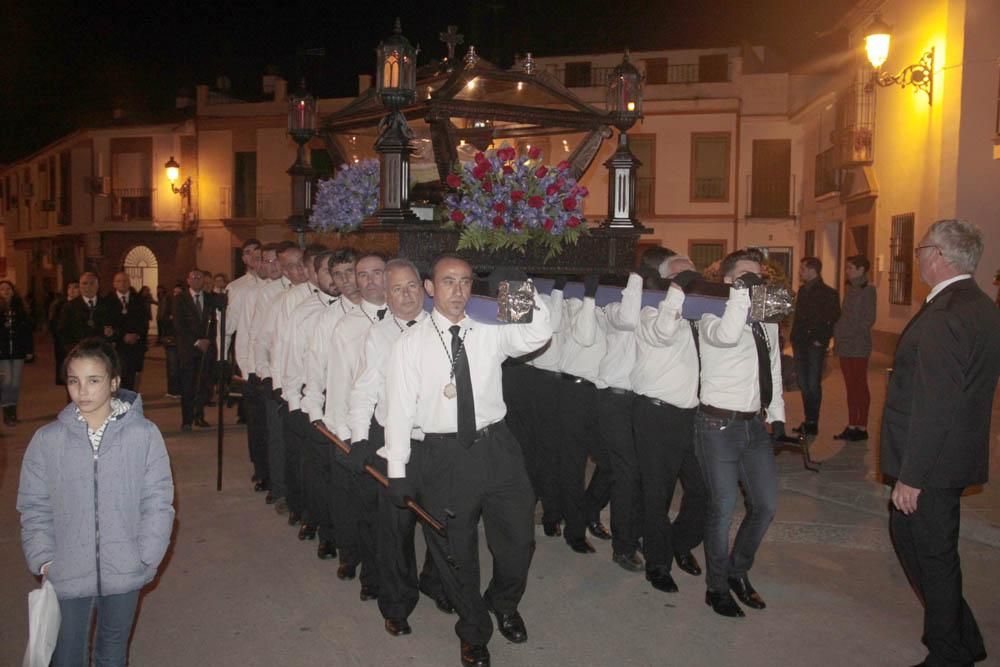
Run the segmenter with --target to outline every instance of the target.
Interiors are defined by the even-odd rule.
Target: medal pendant
[[[445,397],[449,399],[454,399],[457,395],[457,389],[454,383],[449,383],[445,385],[443,392]]]

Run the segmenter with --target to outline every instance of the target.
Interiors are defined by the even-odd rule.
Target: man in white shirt
[[[707,497],[703,479],[694,453],[694,418],[698,400],[699,366],[697,332],[693,323],[682,318],[685,289],[699,276],[689,258],[675,254],[664,261],[662,275],[671,280],[666,296],[657,308],[642,308],[637,335],[637,361],[632,374],[633,385],[637,394],[634,415],[635,438],[643,499],[643,550],[647,580],[658,590],[675,593],[678,589],[671,575],[672,559],[688,574],[698,575],[702,571],[691,551],[702,541]],[[683,483],[684,492],[680,510],[673,524],[664,509],[670,507],[678,479]]]
[[[751,286],[764,283],[760,276],[762,256],[755,250],[742,250],[729,254],[720,265],[726,282],[732,285],[723,317],[705,314],[698,323],[701,361],[700,403],[695,417],[696,453],[710,495],[704,537],[707,566],[706,603],[722,616],[741,617],[745,614],[730,594],[730,588],[746,606],[760,610],[766,605],[749,581],[748,572],[777,507],[777,472],[771,439],[764,422],[772,424],[774,438],[784,436],[785,409],[783,399],[777,324],[748,322]],[[729,530],[741,484],[746,496],[746,511],[730,553]]]
[[[393,259],[385,265],[385,288],[389,314],[371,326],[365,337],[348,403],[348,423],[352,439],[350,454],[339,460],[354,473],[361,504],[361,543],[374,542],[377,563],[378,603],[388,634],[397,636],[411,633],[408,617],[417,603],[420,590],[425,590],[443,612],[452,613],[453,609],[445,596],[429,551],[425,555],[424,566],[418,581],[414,542],[416,516],[409,510],[396,507],[382,488],[364,472],[364,465],[371,463],[385,475],[386,461],[380,454],[384,454],[384,425],[386,420],[385,375],[392,346],[400,336],[429,315],[423,310],[424,294],[417,268],[406,259]],[[418,456],[418,444],[411,452],[411,463]]]
[[[473,282],[473,271],[466,261],[451,254],[436,259],[424,287],[434,300],[433,314],[401,336],[393,347],[387,374],[386,457],[391,496],[398,506],[418,492],[414,479],[407,475],[413,428],[419,428],[425,435],[418,465],[419,501],[434,516],[447,519],[447,539],[426,528],[424,533],[448,596],[460,616],[455,629],[461,641],[462,665],[482,667],[490,664],[487,643],[494,629],[488,612],[495,612],[501,633],[514,644],[527,641],[527,632],[517,607],[524,592],[534,543],[533,515],[534,497],[519,446],[504,422],[506,407],[502,398],[501,364],[508,357],[525,355],[543,346],[551,336],[548,310],[537,297],[531,324],[485,325],[474,322],[465,313]],[[478,523],[482,516],[493,561],[493,578],[483,596],[479,583]]]
[[[600,435],[597,386],[600,364],[607,351],[606,327],[598,321],[605,318],[603,310],[596,308],[595,298],[599,276],[592,274],[585,278],[584,298],[565,301],[563,318],[559,367],[564,379],[558,388],[558,412],[561,431],[559,442],[559,469],[562,506],[565,522],[563,537],[572,550],[583,555],[596,552],[586,537],[587,530],[598,539],[611,540],[611,535],[600,521],[600,511],[609,502],[612,482],[611,466],[606,447]],[[586,470],[588,455],[594,459],[596,466],[590,482],[586,485]]]
[[[288,511],[287,459],[284,432],[284,405],[279,396],[275,395],[270,362],[273,348],[279,309],[285,294],[305,279],[301,249],[292,242],[278,244],[268,244],[263,247],[262,266],[269,281],[261,288],[250,327],[250,344],[253,351],[254,380],[263,396],[267,426],[267,471],[271,497],[277,513],[282,514]]]

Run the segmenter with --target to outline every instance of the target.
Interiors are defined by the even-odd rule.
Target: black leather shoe
[[[678,588],[670,573],[663,571],[647,572],[645,577],[655,589],[668,593],[674,593],[678,592]]]
[[[702,574],[702,570],[695,556],[689,550],[688,552],[675,555],[675,561],[680,569],[693,576],[699,576]]]
[[[301,514],[298,512],[290,511],[288,515],[288,525],[293,526],[298,525],[301,520]]]
[[[442,591],[437,593],[432,593],[423,587],[420,587],[419,591],[433,600],[438,610],[446,614],[454,614],[454,607]]]
[[[730,577],[728,579],[729,587],[743,604],[754,609],[764,609],[766,604],[750,583],[748,576],[744,575],[738,578]]]
[[[210,428],[212,425],[203,418],[196,418],[193,423],[200,428]]]
[[[281,515],[288,513],[288,507],[287,500],[282,497],[274,500],[274,506],[275,512]]]
[[[331,559],[337,557],[337,550],[334,542],[327,540],[321,540],[317,547],[317,557],[322,560]]]
[[[269,490],[269,486],[267,482],[261,481],[257,481],[254,485],[254,492],[263,492]]]
[[[716,613],[728,617],[736,618],[745,616],[744,612],[730,595],[729,591],[721,592],[715,592],[711,590],[707,590],[705,600],[707,605],[711,606]]]
[[[596,553],[596,550],[586,538],[580,538],[578,539],[567,542],[571,549],[576,552],[582,554]]]
[[[268,505],[272,505],[275,501],[275,499],[270,490],[269,489],[265,497],[265,503]]]
[[[793,431],[802,435],[818,435],[818,424],[815,422],[804,421],[797,427],[793,429]]]
[[[375,600],[378,596],[378,588],[374,586],[368,585],[362,585],[360,592],[360,600],[363,601]]]
[[[588,524],[588,529],[591,535],[602,540],[609,540],[613,537],[604,525],[599,521],[595,521]]]
[[[502,614],[496,611],[490,603],[489,606],[490,611],[495,615],[500,633],[509,641],[517,644],[526,642],[528,637],[524,622],[520,614],[516,611],[511,614]]]
[[[342,580],[354,579],[356,575],[357,565],[355,564],[342,563],[338,566],[337,577]]]
[[[848,440],[851,433],[854,429],[850,427],[845,427],[845,429],[840,433],[833,436],[834,440]]]
[[[406,619],[401,619],[387,618],[385,621],[385,629],[390,635],[395,636],[408,635],[412,633],[411,627]]]
[[[490,667],[490,655],[486,645],[475,645],[461,642],[461,662],[464,667]]]
[[[551,537],[561,536],[562,532],[561,527],[559,522],[544,522],[543,525],[543,531],[546,536]]]
[[[869,439],[869,435],[867,430],[859,429],[851,429],[851,432],[845,440],[853,442],[860,441],[864,441]]]
[[[190,424],[182,424],[181,429],[182,432],[191,432],[192,430],[192,425]]]
[[[614,553],[612,558],[614,562],[626,570],[632,572],[641,572],[644,568],[644,563],[641,557],[637,553],[633,552],[629,554]]]
[[[304,523],[303,523],[300,528],[298,535],[298,540],[312,540],[316,538],[317,528],[316,526]]]

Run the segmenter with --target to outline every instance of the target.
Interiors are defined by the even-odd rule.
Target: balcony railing
[[[875,122],[875,96],[872,86],[862,74],[855,81],[838,95],[836,106],[836,128],[831,135],[832,142],[837,149],[838,167],[873,163],[873,154]]]
[[[567,71],[565,67],[552,66],[545,69],[567,87],[571,88],[582,87],[605,87],[614,67],[593,67],[588,71],[584,69],[574,71],[570,69],[570,74],[567,78]],[[658,67],[653,71],[647,71],[647,84],[689,84],[701,82],[698,64],[677,64],[664,67]],[[731,80],[731,76],[727,74],[725,81]]]
[[[263,191],[258,187],[253,197],[245,197],[240,201],[234,199],[233,188],[229,187],[220,187],[219,208],[219,218],[224,219],[270,219],[287,216],[288,212],[278,211],[276,202],[277,194],[273,192]]]
[[[152,220],[152,188],[117,188],[112,190],[112,208],[111,219],[124,221],[133,220]]]
[[[721,177],[715,178],[704,178],[696,177],[694,180],[693,195],[693,199],[713,201],[724,200],[727,194],[725,185],[725,178]]]
[[[795,176],[776,176],[766,173],[747,175],[747,191],[750,197],[749,208],[749,217],[764,218],[785,218],[793,216],[792,195],[795,190]]]
[[[655,177],[637,177],[635,194],[636,200],[636,215],[651,215],[655,213],[654,203],[655,203]]]
[[[837,163],[836,149],[832,147],[816,155],[815,162],[815,171],[814,194],[816,198],[832,193],[839,192],[840,186],[840,170]]]

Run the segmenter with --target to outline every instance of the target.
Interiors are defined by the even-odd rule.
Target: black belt
[[[584,378],[567,373],[560,373],[561,378],[569,381],[575,384],[588,385],[592,387],[596,387],[594,383]]]
[[[561,379],[562,375],[559,371],[555,371],[534,366],[530,367],[541,373],[553,376],[557,379]]]
[[[506,426],[503,419],[480,429],[475,432],[475,440],[497,434],[501,428]],[[449,439],[457,438],[458,434],[454,432],[450,433],[424,433],[424,441],[430,440]]]
[[[616,387],[612,387],[608,386],[602,391],[607,391],[615,395],[624,396],[629,396],[634,393],[632,391]]]
[[[760,415],[760,411],[751,411],[745,412],[721,409],[713,406],[701,403],[697,409],[703,413],[711,416],[728,420],[732,420],[736,419],[746,421],[751,420]]]

